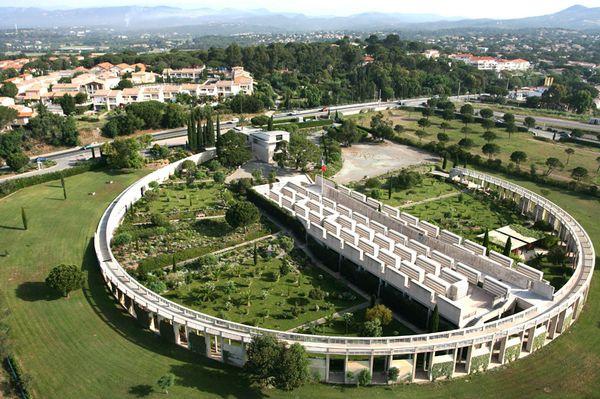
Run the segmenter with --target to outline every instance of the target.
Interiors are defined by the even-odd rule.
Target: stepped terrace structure
[[[539,195],[507,181],[471,170],[454,168],[450,176],[481,190],[494,190],[503,198],[516,202],[525,216],[550,224],[567,247],[574,271],[567,283],[555,292],[539,272],[495,253],[485,256],[481,247],[428,223],[367,198],[360,194],[326,180],[311,181],[304,177],[255,188],[249,196],[268,213],[276,214],[320,246],[337,254],[337,260],[361,270],[362,275],[378,281],[377,289],[398,291],[398,297],[409,297],[427,311],[437,304],[441,316],[456,325],[455,329],[438,333],[385,337],[355,337],[308,335],[244,325],[197,312],[164,298],[140,284],[116,260],[110,248],[110,240],[130,205],[141,198],[152,182],[164,182],[186,161],[181,160],[151,173],[132,185],[113,201],[102,216],[94,238],[95,250],[104,280],[119,304],[145,328],[149,329],[169,341],[215,360],[241,366],[246,360],[245,348],[255,335],[271,335],[288,344],[299,343],[309,352],[311,370],[325,382],[353,383],[358,372],[365,369],[371,371],[374,383],[389,383],[387,371],[394,366],[399,372],[398,381],[429,381],[446,377],[458,377],[502,365],[528,355],[556,339],[578,318],[588,294],[595,261],[595,252],[589,237],[576,220],[559,207]],[[215,157],[215,149],[185,159],[200,163]]]
[[[541,272],[521,263],[514,265],[513,259],[493,251],[486,255],[486,248],[427,222],[361,194],[318,177],[316,184],[298,185],[291,181],[276,184],[267,193],[263,186],[256,189],[300,220],[308,234],[318,242],[339,254],[339,262],[346,260],[352,262],[353,266],[367,271],[380,280],[381,284],[391,286],[422,305],[430,312],[437,305],[441,316],[456,326],[479,325],[516,309],[542,308],[551,303],[555,288],[544,280]]]

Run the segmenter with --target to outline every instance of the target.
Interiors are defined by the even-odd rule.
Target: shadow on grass
[[[87,273],[87,279],[88,285],[84,287],[83,294],[91,307],[98,317],[118,334],[124,338],[145,349],[159,355],[168,357],[180,363],[171,365],[171,371],[177,378],[176,383],[182,386],[196,389],[201,392],[205,392],[222,397],[241,398],[263,398],[264,396],[260,390],[251,387],[243,376],[238,368],[226,366],[173,344],[165,343],[154,333],[142,328],[131,315],[121,308],[107,288],[100,272],[93,247],[93,240],[90,240],[86,249],[82,266],[82,270]],[[131,393],[137,392],[144,393],[145,389],[143,384],[129,388]]]
[[[25,229],[21,226],[22,227],[14,226],[0,225],[0,229],[13,230],[20,230],[24,231]]]
[[[139,385],[133,386],[129,389],[128,393],[136,397],[141,398],[146,397],[155,392],[153,387],[151,385],[145,384],[141,384]]]
[[[54,290],[49,287],[43,282],[26,282],[19,285],[15,290],[16,296],[20,299],[30,302],[41,301],[43,300],[47,301],[51,301],[56,300],[62,298],[62,296]]]

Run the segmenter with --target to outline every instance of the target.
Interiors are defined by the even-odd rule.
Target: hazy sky
[[[229,0],[225,2],[219,2],[204,0],[151,0],[147,1],[133,0],[39,0],[35,1],[25,0],[0,0],[0,6],[62,8],[114,6],[127,5],[165,5],[189,8],[225,8],[246,9],[265,8],[273,11],[296,12],[313,15],[344,15],[365,12],[429,13],[447,16],[506,18],[540,15],[555,12],[575,4],[580,4],[591,7],[600,7],[600,0],[443,0],[304,0],[300,1],[278,0]]]

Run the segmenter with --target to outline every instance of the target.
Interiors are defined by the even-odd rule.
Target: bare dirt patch
[[[377,176],[394,170],[413,165],[439,161],[438,157],[429,153],[403,145],[386,142],[375,144],[357,144],[347,148],[342,148],[342,154],[344,161],[343,168],[332,178],[337,182],[343,184],[362,179],[363,177]]]

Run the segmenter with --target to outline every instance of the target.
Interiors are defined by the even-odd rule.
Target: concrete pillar
[[[374,355],[372,352],[369,359],[369,371],[371,374],[371,376],[373,376],[374,368],[373,369],[374,361]]]
[[[433,362],[435,358],[435,349],[431,352],[426,354],[426,360],[427,360],[425,364],[427,365],[428,376],[428,380],[431,381],[433,380],[432,370],[433,368]]]
[[[548,337],[549,339],[553,339],[555,335],[557,327],[558,321],[558,315],[557,315],[550,319],[550,320],[548,324]]]
[[[180,324],[179,324],[174,321],[172,325],[174,333],[175,341],[175,342],[177,345],[181,345],[180,333],[179,328],[180,330]]]
[[[565,327],[564,323],[566,316],[566,312],[567,310],[566,309],[559,313],[558,317],[557,326],[558,332],[562,333],[563,332],[564,332],[566,325]]]
[[[473,345],[470,345],[467,350],[467,354],[465,366],[465,370],[467,374],[469,374],[471,369],[471,363],[473,352]]]
[[[534,326],[528,329],[528,335],[526,344],[525,349],[526,351],[531,353],[532,352],[534,337],[536,326]]]
[[[499,359],[498,359],[500,364],[504,364],[505,359],[506,345],[509,337],[507,335],[506,337],[502,337],[500,340]],[[493,352],[493,347],[492,345],[491,352]]]
[[[346,353],[344,361],[344,372],[343,379],[344,383],[347,383],[348,381],[347,375],[348,369],[348,354]]]
[[[209,357],[211,353],[211,335],[207,333],[204,333],[204,339],[206,350],[205,348],[206,356]]]
[[[413,355],[413,362],[412,375],[411,380],[414,380],[416,376],[417,360],[418,354],[416,351]]]
[[[582,303],[583,299],[584,298],[580,297],[575,302],[573,306],[573,313],[572,317],[574,322],[577,318],[578,319],[580,311],[580,306],[583,302]]]
[[[325,359],[325,381],[326,383],[329,382],[330,361],[330,355],[328,354],[326,354]]]
[[[456,364],[458,352],[458,347],[455,347],[454,351],[453,352],[453,364],[452,377],[456,376],[455,375],[456,369]]]

